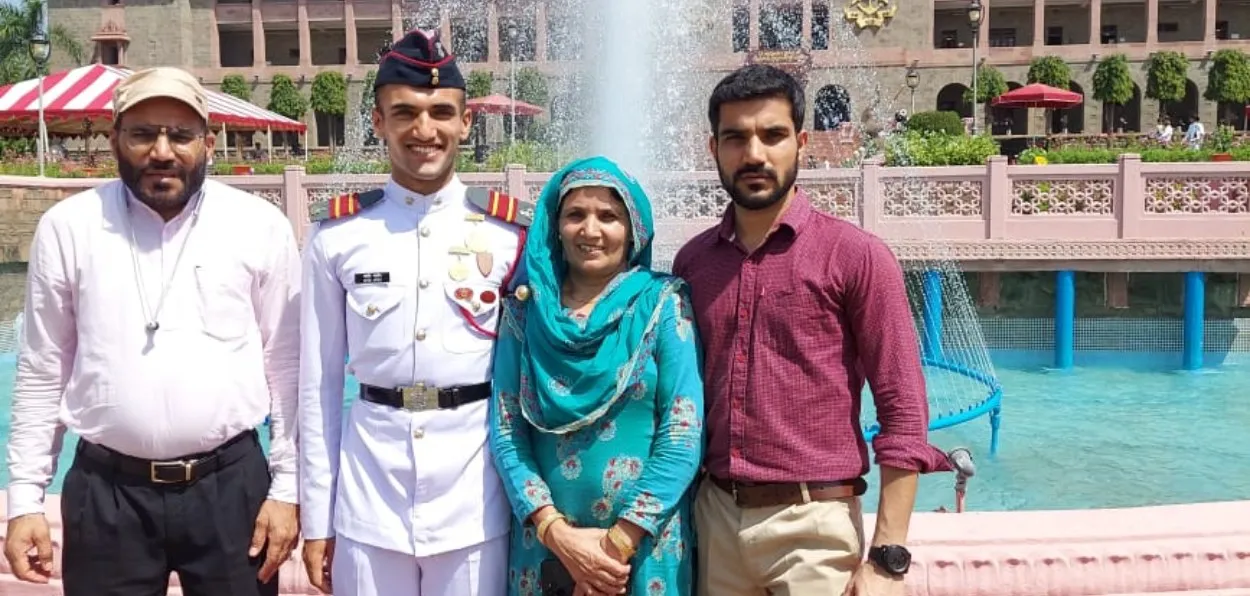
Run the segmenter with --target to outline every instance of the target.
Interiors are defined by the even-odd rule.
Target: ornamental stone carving
[[[844,10],[847,20],[853,23],[860,29],[872,27],[879,28],[885,25],[887,21],[895,16],[898,9],[897,0],[850,0]]]

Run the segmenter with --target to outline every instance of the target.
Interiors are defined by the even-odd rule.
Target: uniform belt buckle
[[[418,383],[412,386],[406,387],[400,389],[403,405],[403,409],[407,411],[417,412],[429,409],[431,403],[438,404],[438,388],[422,383]]]
[[[192,478],[194,462],[188,461],[171,461],[167,462],[150,462],[150,479],[153,484],[173,484],[190,482]],[[159,471],[171,468],[181,468],[183,473],[181,478],[162,478]]]

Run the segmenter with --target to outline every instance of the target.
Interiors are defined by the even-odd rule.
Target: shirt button
[[[424,227],[420,229],[420,235],[423,237],[428,237],[430,234],[430,230],[428,227]]]
[[[417,429],[413,431],[412,435],[414,439],[422,439],[424,436],[424,431],[420,429]]]
[[[414,335],[415,339],[419,341],[423,341],[426,337],[426,330],[417,330]]]
[[[411,205],[414,204],[414,198],[410,196],[406,197],[405,201],[407,205]]]
[[[423,289],[428,288],[429,284],[429,281],[425,279],[421,279],[419,282],[419,287]]]
[[[439,205],[442,203],[442,199],[440,198],[436,198],[432,201],[435,205]]]
[[[377,313],[378,311],[377,307],[373,305],[368,305],[366,309],[366,314],[370,316],[371,316]]]

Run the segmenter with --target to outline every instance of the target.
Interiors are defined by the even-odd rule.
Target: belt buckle
[[[192,478],[193,466],[193,462],[182,460],[184,461],[150,462],[150,479],[153,484],[173,484],[190,482]],[[158,470],[162,468],[172,466],[179,466],[183,468],[184,473],[183,478],[170,480],[158,477]]]
[[[400,389],[403,403],[403,409],[407,411],[416,412],[423,411],[429,409],[431,403],[437,405],[438,401],[438,388],[422,383],[418,383],[409,387],[404,387]]]

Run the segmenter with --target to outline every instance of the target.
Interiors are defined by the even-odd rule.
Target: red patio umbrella
[[[467,100],[466,105],[472,112],[486,114],[510,115],[515,101],[515,113],[519,116],[534,116],[543,113],[543,109],[538,106],[517,100],[498,94],[491,95]]]
[[[1033,83],[1008,92],[994,99],[991,105],[995,107],[1008,108],[1026,108],[1067,109],[1083,103],[1083,96],[1078,93],[1053,87],[1038,83]]]

